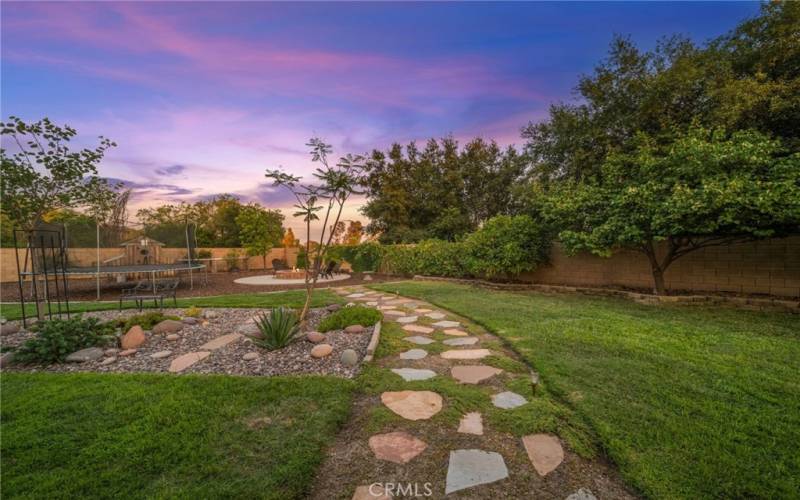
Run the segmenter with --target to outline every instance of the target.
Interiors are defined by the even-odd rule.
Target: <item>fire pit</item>
[[[293,279],[305,279],[305,270],[279,270],[275,272],[275,279],[282,279],[286,280]]]

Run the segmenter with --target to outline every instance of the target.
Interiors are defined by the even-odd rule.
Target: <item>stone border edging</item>
[[[369,343],[367,347],[367,353],[362,361],[366,363],[373,360],[374,353],[376,349],[380,339],[380,335],[382,323],[381,320],[375,324],[371,338]]]
[[[752,310],[789,312],[795,314],[800,314],[800,300],[738,297],[728,296],[695,295],[661,296],[621,290],[598,288],[555,285],[498,283],[481,280],[415,275],[412,280],[427,281],[441,281],[481,287],[495,290],[516,291],[538,291],[546,293],[576,293],[599,296],[611,296],[625,298],[642,304],[655,305],[666,303],[673,304],[710,305],[730,305],[738,308]]]

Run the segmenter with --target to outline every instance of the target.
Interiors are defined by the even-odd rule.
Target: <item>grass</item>
[[[330,377],[283,377],[177,376],[150,374],[2,374],[2,438],[3,476],[0,494],[3,498],[252,498],[284,499],[305,497],[326,446],[348,417],[354,383]]]
[[[291,290],[287,291],[268,293],[247,293],[208,297],[194,297],[178,299],[178,307],[188,307],[267,308],[280,306],[298,308],[303,306],[305,299],[305,290]],[[71,312],[80,312],[110,310],[118,309],[118,302],[74,302],[69,304]],[[335,303],[344,303],[343,299],[328,289],[316,290],[312,299],[312,307],[319,307]],[[19,303],[10,304],[6,303],[0,305],[0,314],[10,320],[22,318],[22,309]],[[31,304],[26,304],[26,312],[30,317],[35,315],[35,306]],[[133,302],[123,302],[123,309],[135,309]],[[165,308],[173,305],[165,302]]]
[[[619,299],[490,291],[452,284],[413,281],[372,287],[423,299],[478,322],[513,346],[541,374],[544,389],[574,410],[575,416],[566,411],[561,417],[588,422],[595,445],[605,450],[618,466],[626,480],[646,496],[657,498],[735,497],[788,498],[800,491],[800,345],[800,316],[716,308],[641,305]]]

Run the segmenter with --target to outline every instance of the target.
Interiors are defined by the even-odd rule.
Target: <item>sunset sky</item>
[[[131,208],[207,198],[225,192],[275,208],[287,207],[290,199],[267,185],[263,170],[282,166],[303,176],[311,170],[305,143],[314,134],[333,144],[336,153],[365,153],[374,148],[451,134],[460,140],[480,136],[506,144],[519,144],[519,127],[544,118],[551,102],[573,99],[572,90],[580,74],[589,72],[603,56],[613,33],[629,34],[642,47],[651,48],[660,36],[681,32],[700,43],[720,34],[758,11],[758,3],[637,3],[365,4],[191,3],[2,3],[2,115],[34,120],[44,117],[76,127],[87,146],[101,133],[120,144],[106,156],[100,174],[126,182],[136,193]],[[357,218],[358,199],[349,208],[345,218]],[[301,221],[286,221],[297,230]]]

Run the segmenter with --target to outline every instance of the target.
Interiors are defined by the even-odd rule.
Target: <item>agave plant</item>
[[[258,345],[268,350],[273,350],[285,347],[299,336],[299,328],[300,330],[299,318],[296,312],[290,309],[284,308],[272,308],[270,312],[262,314],[256,319],[256,323],[260,331],[260,335],[252,337],[254,342]]]

